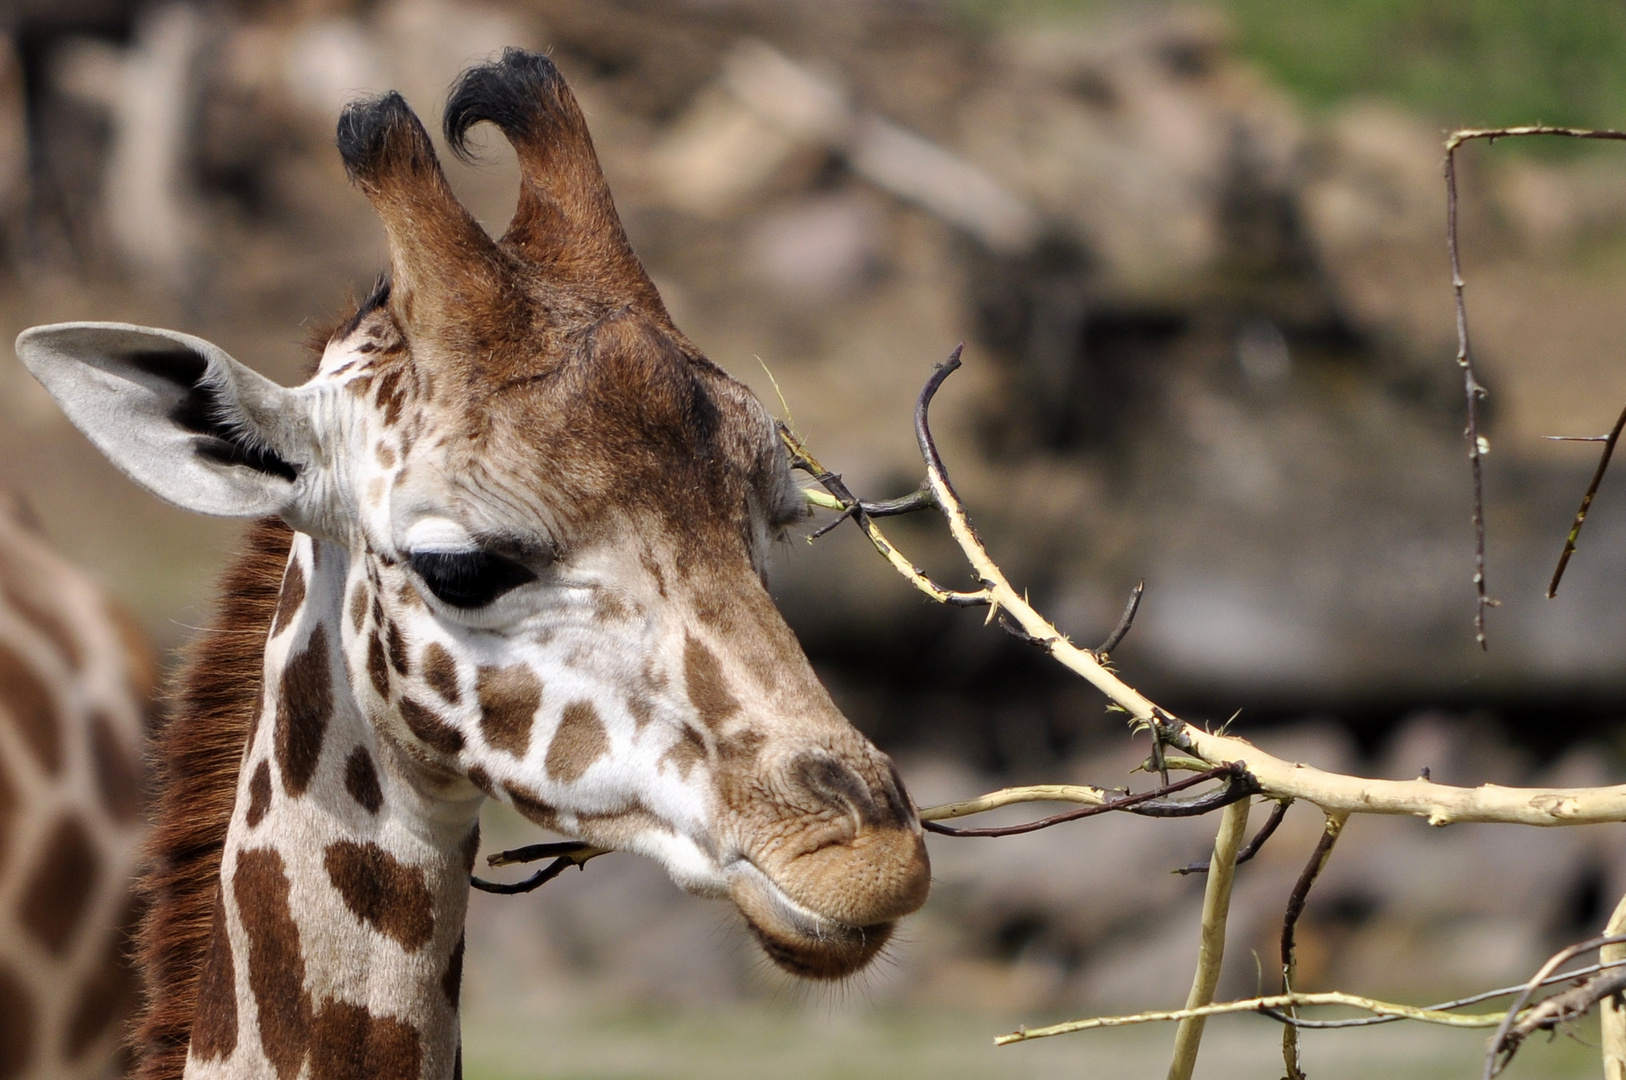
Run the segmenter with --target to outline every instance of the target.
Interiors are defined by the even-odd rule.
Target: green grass
[[[1165,1075],[1174,1027],[1158,1025],[1076,1034],[1002,1048],[991,1046],[991,1035],[1015,1026],[1008,1019],[911,1009],[801,1010],[742,1004],[728,1009],[562,1016],[526,1015],[523,1010],[472,1010],[464,1022],[465,1075],[474,1080],[818,1080],[1040,1080],[1081,1077],[1155,1080]],[[1486,1032],[1399,1025],[1305,1034],[1302,1067],[1317,1080],[1451,1080],[1479,1075]],[[1281,1074],[1280,1028],[1258,1017],[1237,1017],[1209,1023],[1196,1073],[1198,1080],[1269,1080]],[[1523,1048],[1504,1080],[1591,1080],[1601,1071],[1596,1050],[1575,1040],[1537,1038]],[[1595,1045],[1598,1025],[1589,1019],[1576,1032]]]
[[[1231,16],[1240,49],[1306,105],[1319,108],[1364,95],[1387,98],[1451,127],[1541,122],[1576,126],[1626,127],[1626,5],[1616,0],[1215,0]],[[1079,21],[1108,10],[1136,5],[1108,0],[959,0],[970,18],[1003,22]],[[1524,140],[1525,147],[1561,152],[1559,140]]]

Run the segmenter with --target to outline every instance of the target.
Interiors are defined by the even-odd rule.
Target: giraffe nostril
[[[822,807],[832,807],[852,813],[863,828],[911,827],[913,823],[913,812],[895,770],[889,766],[873,779],[866,779],[857,769],[825,753],[805,753],[792,760],[789,775],[795,787]]]
[[[879,807],[870,787],[847,765],[827,755],[810,753],[799,756],[792,762],[789,772],[794,786],[822,807],[832,807],[853,813],[863,825],[875,825]]]

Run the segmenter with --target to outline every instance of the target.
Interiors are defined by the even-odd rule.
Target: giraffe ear
[[[250,370],[213,344],[184,333],[119,323],[79,322],[35,327],[23,332],[16,341],[17,356],[58,402],[70,420],[122,471],[160,498],[195,512],[225,517],[297,516],[301,468],[316,456],[307,413],[292,392]]]

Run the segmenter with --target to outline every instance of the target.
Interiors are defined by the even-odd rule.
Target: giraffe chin
[[[822,916],[793,901],[755,865],[745,862],[731,876],[729,894],[765,954],[782,970],[799,977],[817,980],[838,980],[858,973],[878,955],[892,935],[896,922],[886,921],[859,927]]]

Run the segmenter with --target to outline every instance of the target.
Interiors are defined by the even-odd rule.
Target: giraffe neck
[[[341,548],[296,535],[266,650],[264,698],[249,735],[222,858],[214,922],[199,991],[185,1076],[296,1080],[308,1059],[312,1079],[445,1080],[459,1071],[458,999],[469,872],[478,842],[479,792],[464,781],[440,774],[405,755],[360,711],[349,691],[343,652],[343,599],[351,561]]]

